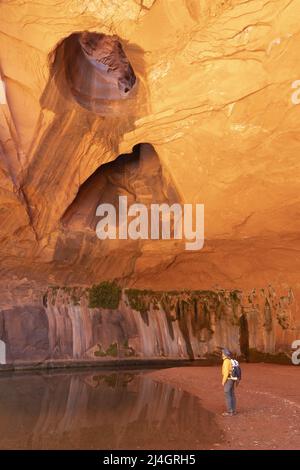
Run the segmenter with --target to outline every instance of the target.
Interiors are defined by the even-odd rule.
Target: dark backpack
[[[240,381],[242,376],[241,369],[241,368],[238,361],[234,359],[231,359],[232,370],[231,373],[231,377],[233,380],[237,380]]]

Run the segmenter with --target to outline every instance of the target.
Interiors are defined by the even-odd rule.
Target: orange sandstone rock
[[[298,54],[300,37],[299,24],[300,14],[297,0],[278,0],[273,2],[229,0],[197,0],[115,1],[69,0],[63,3],[43,0],[37,3],[16,0],[1,2],[0,103],[1,112],[0,211],[1,300],[3,307],[27,302],[39,295],[50,284],[87,286],[105,279],[118,279],[123,285],[159,289],[214,288],[239,289],[246,292],[271,286],[285,297],[292,289],[295,314],[295,336],[299,328],[300,271],[299,192],[300,165],[299,161],[300,65]],[[135,202],[161,202],[203,203],[205,207],[205,246],[200,252],[186,252],[182,244],[171,241],[98,241],[95,232],[95,208],[99,202],[111,202],[120,194],[129,195]],[[121,62],[127,64],[127,81],[132,87],[125,99],[119,93],[115,55],[112,68],[113,78],[108,80],[111,93],[102,99],[96,74],[83,65],[82,39],[94,34],[105,35],[109,45],[119,43],[124,55]],[[134,163],[129,155],[135,145],[142,143],[140,154]],[[109,46],[104,57],[111,59],[114,49]],[[115,159],[123,153],[122,164]],[[94,56],[103,64],[103,55]]]

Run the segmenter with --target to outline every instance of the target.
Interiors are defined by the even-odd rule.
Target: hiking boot
[[[226,417],[228,416],[232,416],[235,414],[232,412],[224,412],[223,411],[222,416]]]

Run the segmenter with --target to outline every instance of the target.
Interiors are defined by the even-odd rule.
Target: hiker
[[[236,406],[235,387],[236,383],[238,386],[239,379],[235,376],[232,375],[233,370],[232,359],[232,353],[226,348],[222,348],[222,357],[223,361],[222,370],[222,384],[224,388],[225,398],[226,403],[227,407],[227,411],[221,414],[224,416],[232,416],[236,414]]]

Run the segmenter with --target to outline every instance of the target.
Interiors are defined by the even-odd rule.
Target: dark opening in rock
[[[83,230],[88,227],[94,231],[97,222],[96,211],[97,206],[102,203],[108,203],[112,204],[119,210],[119,195],[126,195],[128,199],[128,205],[132,204],[136,202],[142,203],[149,207],[151,203],[167,203],[172,204],[181,200],[170,179],[164,178],[160,161],[152,145],[146,143],[142,143],[134,146],[132,153],[124,154],[120,155],[116,160],[103,165],[94,172],[81,186],[76,197],[63,216],[62,223],[70,227]]]
[[[130,93],[137,81],[134,71],[124,51],[119,38],[115,35],[111,36],[100,33],[90,32],[83,32],[73,34],[64,40],[64,56],[66,75],[73,96],[80,105],[92,111],[97,111],[98,103],[104,100],[123,100],[129,97]]]

